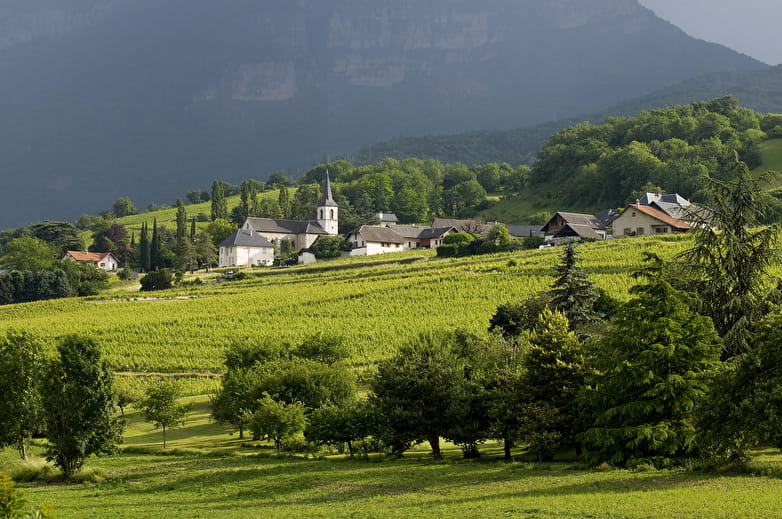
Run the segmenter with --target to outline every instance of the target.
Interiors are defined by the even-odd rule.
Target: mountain
[[[549,139],[556,132],[582,122],[599,123],[612,116],[631,116],[640,112],[671,106],[687,104],[694,101],[705,101],[730,95],[736,97],[742,106],[764,113],[782,113],[782,64],[753,71],[710,73],[669,86],[643,96],[631,99],[597,112],[510,130],[476,131],[457,134],[419,137],[400,137],[366,147],[347,158],[356,165],[374,164],[389,157],[401,160],[410,157],[425,159],[432,158],[447,163],[461,162],[468,165],[506,162],[513,165],[532,164],[536,153]]]
[[[299,170],[328,153],[343,153],[399,135],[426,135],[518,127],[594,111],[700,74],[722,71],[751,71],[764,65],[721,46],[693,39],[633,0],[336,0],[168,0],[164,2],[149,0],[5,0],[0,8],[0,171],[4,184],[0,196],[0,228],[48,218],[64,219],[106,208],[106,201],[127,195],[142,207],[151,201],[168,201],[194,187],[207,188],[215,177],[234,182],[250,177],[263,178],[277,169]]]

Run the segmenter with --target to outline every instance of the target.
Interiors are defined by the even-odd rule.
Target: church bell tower
[[[317,208],[317,221],[325,231],[331,235],[338,235],[338,206],[333,199],[328,170],[326,170],[325,180],[325,184],[323,192],[323,196]]]

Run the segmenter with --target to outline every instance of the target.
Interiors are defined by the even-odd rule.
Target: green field
[[[567,452],[554,463],[532,464],[523,451],[515,451],[516,462],[504,463],[498,445],[483,444],[481,460],[464,461],[458,448],[448,445],[444,462],[433,461],[425,444],[396,461],[374,453],[369,460],[351,460],[331,451],[276,457],[272,445],[241,441],[230,429],[210,422],[208,393],[217,385],[225,347],[233,341],[295,341],[316,331],[342,334],[352,347],[352,362],[358,373],[390,354],[412,336],[425,330],[463,328],[483,334],[497,305],[522,299],[549,287],[558,248],[465,258],[438,259],[429,251],[337,260],[316,265],[279,269],[248,269],[248,280],[215,283],[218,273],[199,273],[208,283],[159,293],[139,294],[135,282],[115,282],[107,293],[97,297],[12,305],[0,308],[0,334],[11,328],[32,330],[50,342],[64,333],[86,333],[96,338],[124,384],[141,387],[149,375],[170,374],[181,378],[194,406],[186,427],[169,431],[169,449],[162,451],[162,435],[131,409],[121,455],[89,459],[78,484],[63,485],[56,475],[42,478],[41,446],[32,449],[38,460],[22,466],[11,450],[0,451],[0,469],[22,480],[31,472],[39,476],[20,483],[32,506],[47,501],[56,503],[61,518],[120,517],[611,517],[781,517],[782,456],[771,450],[759,452],[753,466],[760,475],[703,473],[680,470],[611,470],[579,466]],[[687,236],[642,237],[580,246],[584,269],[598,286],[623,299],[633,282],[628,273],[640,264],[643,252],[655,252],[668,259],[689,245]]]
[[[52,342],[55,337],[70,333],[89,334],[97,339],[111,365],[119,371],[150,372],[215,373],[221,369],[224,349],[233,342],[296,341],[319,331],[343,336],[351,345],[354,365],[363,366],[387,356],[411,337],[423,331],[460,328],[483,334],[498,304],[521,300],[549,288],[559,249],[548,249],[465,258],[435,258],[433,250],[339,260],[308,266],[279,269],[250,269],[247,280],[186,287],[158,293],[137,293],[137,283],[115,284],[108,294],[93,298],[56,300],[0,307],[0,334],[11,328],[31,330]],[[618,298],[626,298],[627,289],[634,283],[628,273],[640,264],[643,251],[652,251],[668,258],[685,246],[687,238],[674,236],[588,244],[582,247],[583,267],[597,285]],[[206,276],[213,280],[217,273]]]
[[[234,518],[341,517],[411,518],[430,517],[547,517],[594,518],[777,517],[782,515],[782,479],[773,476],[698,473],[681,470],[614,470],[581,466],[568,459],[543,464],[531,463],[518,451],[516,461],[508,463],[499,460],[499,446],[483,445],[483,459],[467,461],[460,459],[460,450],[447,446],[445,462],[433,462],[423,446],[399,460],[373,455],[367,460],[351,460],[333,453],[276,457],[272,445],[242,443],[226,429],[208,421],[208,399],[201,397],[186,399],[195,405],[187,426],[170,432],[168,451],[161,450],[162,433],[140,419],[139,412],[129,412],[124,452],[115,456],[90,459],[79,482],[68,486],[56,480],[19,484],[32,506],[48,501],[55,503],[61,519],[115,517],[119,518],[218,517]],[[777,474],[782,463],[778,452],[759,451],[754,469]],[[0,470],[20,475],[24,472],[13,451],[0,451]],[[40,467],[41,460],[27,466]]]

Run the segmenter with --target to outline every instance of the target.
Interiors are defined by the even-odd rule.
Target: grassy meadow
[[[276,456],[270,444],[241,441],[226,428],[210,422],[208,400],[205,396],[184,399],[193,406],[186,426],[168,432],[168,449],[162,450],[162,432],[143,421],[138,411],[128,410],[125,443],[119,455],[89,459],[76,484],[64,485],[54,476],[44,476],[44,481],[22,481],[26,474],[41,474],[42,461],[19,463],[11,450],[0,451],[0,470],[15,475],[32,508],[46,502],[55,503],[60,518],[213,518],[292,518],[297,517],[416,518],[424,517],[537,518],[561,517],[586,518],[779,517],[782,513],[782,478],[777,477],[782,458],[777,452],[759,451],[753,468],[768,475],[698,473],[681,470],[654,470],[644,466],[634,470],[614,470],[604,467],[584,467],[565,457],[550,463],[532,463],[519,451],[514,462],[500,462],[500,445],[484,444],[480,460],[462,460],[459,449],[447,444],[444,462],[432,461],[423,445],[398,460],[371,454],[368,459],[349,459],[337,453]]]
[[[498,304],[520,300],[549,287],[560,248],[463,258],[436,258],[432,250],[350,259],[279,269],[247,269],[246,280],[218,282],[219,272],[197,273],[206,283],[140,295],[137,282],[114,280],[110,289],[100,296],[0,306],[0,334],[11,328],[32,330],[53,346],[56,337],[68,333],[87,333],[98,340],[106,357],[117,370],[120,383],[140,390],[149,377],[174,376],[181,380],[192,407],[186,426],[168,432],[168,449],[162,449],[162,432],[144,421],[138,409],[126,409],[127,428],[120,454],[89,459],[76,484],[65,485],[44,463],[41,444],[32,447],[33,461],[21,464],[13,450],[0,451],[0,469],[17,479],[31,506],[54,502],[61,518],[278,517],[531,517],[670,518],[693,517],[782,517],[782,458],[776,450],[758,451],[752,473],[707,473],[678,470],[621,470],[580,466],[568,452],[551,463],[533,464],[523,451],[515,451],[516,462],[502,462],[500,445],[485,443],[480,460],[463,461],[460,449],[447,444],[443,463],[432,461],[427,444],[419,446],[397,461],[374,453],[367,459],[349,459],[335,451],[277,456],[271,444],[240,440],[229,428],[210,422],[209,394],[218,386],[224,348],[233,341],[296,341],[311,333],[326,332],[346,336],[352,349],[352,363],[359,374],[392,353],[410,337],[425,330],[460,327],[483,334]],[[633,281],[629,273],[641,264],[644,251],[670,258],[690,244],[686,236],[667,236],[588,243],[580,247],[583,267],[597,286],[624,300]]]

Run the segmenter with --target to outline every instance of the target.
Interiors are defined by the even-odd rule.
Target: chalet
[[[240,229],[235,232],[225,240],[219,244],[219,267],[236,266],[248,266],[252,265],[269,266],[273,264],[275,256],[275,245],[261,235],[250,229]]]
[[[544,233],[547,241],[561,241],[573,239],[585,239],[606,240],[606,235],[605,227],[601,225],[597,218],[593,215],[574,213],[558,212],[541,228]]]
[[[70,259],[71,260],[83,262],[89,262],[93,264],[98,268],[107,272],[117,272],[120,265],[119,260],[110,252],[102,252],[104,253],[94,252],[68,251],[67,250],[62,260]]]
[[[688,223],[680,219],[676,218],[656,207],[639,203],[629,205],[613,220],[612,224],[614,237],[622,237],[642,235],[653,235],[677,233],[688,231],[690,227]]]

